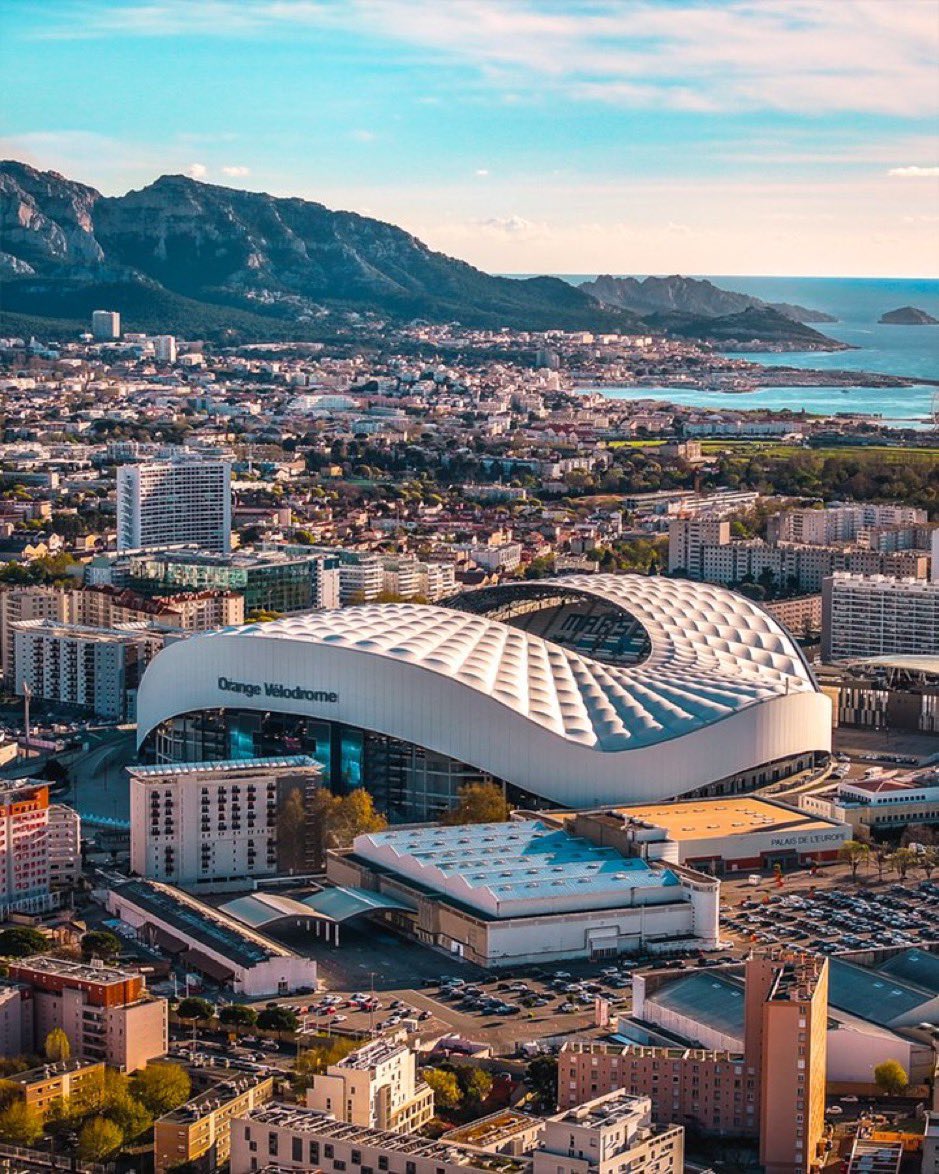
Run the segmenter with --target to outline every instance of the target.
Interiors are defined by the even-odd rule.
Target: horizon
[[[41,7],[0,0],[5,45],[0,153],[89,184],[108,196],[139,188],[161,173],[307,199],[399,225],[433,248],[493,273],[587,273],[932,279],[939,273],[939,105],[931,82],[939,38],[932,6],[905,0],[884,7],[866,0],[759,0],[639,0],[625,8],[609,0],[468,0],[451,6],[390,0],[334,2],[243,0],[52,0]]]

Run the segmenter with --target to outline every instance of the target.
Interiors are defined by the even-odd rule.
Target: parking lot
[[[817,888],[813,891],[772,893],[768,901],[758,895],[745,900],[722,915],[722,933],[733,936],[737,943],[764,946],[785,944],[820,953],[829,954],[886,946],[909,947],[935,940],[939,921],[939,883],[923,881],[918,884],[889,884],[875,888],[853,886]]]

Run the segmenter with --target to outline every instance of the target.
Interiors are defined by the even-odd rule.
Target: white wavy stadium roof
[[[464,763],[540,797],[568,806],[659,801],[753,772],[746,786],[774,780],[780,773],[772,766],[831,750],[831,703],[819,690],[792,636],[758,605],[721,587],[656,577],[598,575],[520,582],[468,594],[459,603],[470,610],[417,604],[377,604],[308,613],[271,622],[199,634],[168,645],[147,667],[138,694],[138,746],[162,723],[178,715],[223,710],[274,711],[384,735]],[[539,611],[570,600],[596,600],[630,615],[646,632],[649,653],[639,663],[613,664],[478,612]],[[557,615],[527,621],[553,632]],[[630,624],[624,639],[636,646]]]
[[[353,650],[418,666],[477,690],[565,739],[609,751],[634,748],[686,733],[769,697],[817,688],[792,637],[761,607],[723,588],[687,581],[638,576],[597,575],[533,581],[532,588],[554,585],[618,605],[640,621],[651,642],[651,654],[638,665],[618,666],[606,664],[495,620],[442,607],[416,604],[380,604],[309,613],[241,629],[238,638],[297,641]]]

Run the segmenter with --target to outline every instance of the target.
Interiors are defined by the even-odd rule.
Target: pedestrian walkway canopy
[[[411,911],[409,906],[395,899],[373,891],[352,887],[335,887],[321,890],[300,900],[282,894],[259,892],[237,898],[221,907],[224,913],[253,928],[260,928],[282,920],[297,918],[335,923],[342,923],[360,915],[388,910],[400,910]]]

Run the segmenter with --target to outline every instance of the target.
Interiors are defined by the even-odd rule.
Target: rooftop
[[[167,765],[162,764],[128,767],[128,774],[133,777],[154,778],[191,775],[242,774],[288,769],[322,769],[315,759],[305,755],[292,755],[206,762],[173,764]]]
[[[81,1071],[86,1071],[99,1069],[103,1070],[103,1062],[80,1059],[70,1059],[38,1066],[27,1071],[12,1074],[4,1077],[5,1081],[25,1086]]]
[[[203,1119],[218,1109],[229,1104],[235,1099],[261,1084],[269,1081],[273,1087],[273,1077],[254,1073],[240,1073],[214,1084],[172,1111],[159,1118],[160,1121],[178,1124],[192,1124]]]
[[[939,997],[939,956],[921,949],[912,948],[897,953],[877,967],[878,972],[912,984]]]
[[[616,808],[617,814],[665,828],[670,839],[678,843],[746,835],[755,832],[770,832],[774,833],[831,829],[831,822],[778,803],[754,797],[741,797],[727,799],[697,800],[649,805],[628,806]],[[573,813],[551,813],[551,818],[572,818]]]
[[[475,1120],[447,1131],[443,1136],[442,1140],[459,1144],[486,1148],[500,1144],[520,1133],[525,1133],[539,1123],[530,1116],[509,1108]]]
[[[413,1134],[396,1133],[340,1122],[330,1115],[320,1111],[274,1102],[246,1113],[244,1118],[253,1123],[300,1133],[314,1134],[318,1137],[361,1144],[408,1156],[416,1155],[446,1163],[453,1163],[511,1174],[517,1174],[528,1167],[528,1163],[508,1157],[425,1139]]]
[[[123,983],[141,977],[136,971],[91,963],[83,963],[64,958],[41,955],[37,955],[11,961],[11,967],[28,969],[44,974],[78,982],[92,982],[105,985]]]
[[[655,870],[639,858],[622,856],[615,848],[601,847],[564,830],[552,829],[536,819],[512,822],[452,827],[422,827],[394,830],[357,837],[353,848],[357,856],[381,864],[474,907],[498,910],[499,903],[573,896],[589,901],[618,896],[627,902],[635,891],[681,885],[675,873],[667,869]]]
[[[829,959],[829,1003],[833,1007],[882,1026],[902,1026],[922,1021],[932,1021],[939,1012],[936,996],[928,990],[890,974],[862,967],[834,956]]]
[[[744,1040],[744,985],[712,972],[695,971],[666,984],[646,996],[646,1001],[656,1004],[736,1039]]]
[[[364,1070],[375,1067],[408,1050],[407,1046],[390,1038],[382,1038],[368,1043],[347,1055],[338,1062],[338,1066],[347,1068]]]
[[[276,956],[289,956],[291,951],[252,931],[241,928],[217,910],[171,887],[144,880],[133,880],[119,886],[114,891],[144,913],[150,913],[176,930],[184,937],[222,956],[239,967],[249,969]]]
[[[628,1119],[648,1115],[650,1110],[649,1098],[630,1095],[622,1090],[583,1103],[555,1116],[552,1120],[572,1125],[593,1127],[612,1126]]]

